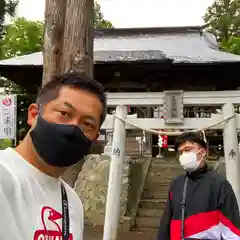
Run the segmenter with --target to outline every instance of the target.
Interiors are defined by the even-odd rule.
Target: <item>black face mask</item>
[[[52,166],[61,167],[67,167],[75,164],[80,161],[83,157],[89,153],[92,143],[84,134],[79,127],[72,125],[65,125],[53,123],[49,122],[45,120],[39,115],[36,126],[30,133],[33,144],[39,156],[48,164]]]

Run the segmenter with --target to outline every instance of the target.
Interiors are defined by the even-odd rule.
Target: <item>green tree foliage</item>
[[[12,58],[12,57],[24,55],[40,51],[42,50],[43,40],[43,35],[44,27],[42,22],[38,21],[29,21],[23,18],[19,18],[14,21],[14,23],[5,27],[4,35],[1,41],[2,51],[2,55],[0,55],[0,59]],[[94,12],[94,28],[113,28],[112,23],[104,19],[101,10],[99,3],[95,1]]]
[[[215,0],[213,4],[209,7],[208,7],[205,15],[204,18],[207,28],[208,31],[214,34],[219,41],[224,41],[224,42],[228,41],[231,36],[240,36],[240,0]]]
[[[2,56],[0,56],[3,59],[24,55],[40,51],[42,50],[43,38],[43,23],[36,21],[28,21],[23,18],[18,18],[11,24],[5,27],[5,33],[1,41],[2,49]],[[4,81],[5,92],[8,94],[18,94],[18,104],[17,108],[18,114],[18,126],[20,138],[22,134],[23,137],[28,130],[28,126],[26,122],[27,116],[27,109],[30,103],[34,100],[34,96],[30,96],[25,89],[20,86],[9,80]]]
[[[223,41],[221,42],[221,46],[223,50],[231,53],[240,55],[240,37],[232,37],[234,36],[230,37],[228,41]]]
[[[16,16],[15,15],[16,8],[18,4],[18,0],[0,0],[0,38],[1,40],[4,33],[4,25],[5,17],[7,16],[12,17]],[[1,42],[0,43],[0,57],[3,53],[1,52],[3,52]]]
[[[6,26],[5,33],[2,40],[3,54],[2,58],[6,59],[7,58],[24,55],[40,51],[42,50],[43,38],[43,24],[42,22],[34,21],[27,21],[27,20],[23,18],[19,18],[15,20],[13,24]]]
[[[5,27],[5,29],[3,37],[0,41],[2,48],[2,55],[0,52],[0,59],[12,58],[12,57],[24,55],[40,51],[42,50],[43,40],[43,35],[44,27],[42,22],[38,21],[29,21],[23,18],[18,18],[11,24]],[[99,3],[95,1],[94,12],[94,28],[113,28],[112,23],[104,19]]]
[[[11,16],[9,17],[14,17],[15,15],[16,8],[18,4],[18,1],[16,0],[1,0],[0,3],[0,36],[2,36],[4,24],[5,19],[6,15]]]
[[[23,18],[18,18],[11,24],[5,27],[4,34],[0,43],[2,47],[2,54],[0,51],[0,59],[5,59],[28,54],[41,51],[43,44],[43,36],[44,26],[42,22],[36,21],[29,21]],[[5,92],[9,94],[18,94],[18,132],[20,140],[24,137],[29,128],[26,122],[27,116],[27,109],[30,103],[34,101],[35,97],[28,94],[25,89],[9,80],[5,80],[4,83],[5,88]],[[95,2],[94,13],[94,28],[114,28],[110,21],[104,20],[99,3]]]
[[[5,149],[12,146],[12,141],[9,139],[0,139],[0,150]]]
[[[105,28],[113,28],[113,26],[111,22],[107,20],[105,20],[101,11],[101,8],[99,3],[97,2],[95,2],[94,9],[94,28],[98,29]]]

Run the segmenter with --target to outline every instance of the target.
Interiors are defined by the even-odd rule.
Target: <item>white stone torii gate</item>
[[[226,169],[226,174],[227,178],[231,184],[236,195],[239,206],[240,206],[240,164],[238,144],[237,131],[240,127],[240,115],[235,115],[235,110],[234,105],[240,105],[240,91],[215,91],[211,92],[207,91],[201,92],[184,92],[183,97],[183,106],[222,106],[222,114],[213,116],[210,118],[185,118],[183,124],[179,124],[175,125],[165,124],[164,119],[144,118],[135,118],[127,116],[127,106],[157,106],[164,104],[164,93],[107,93],[107,106],[116,107],[116,116],[118,116],[122,119],[125,119],[142,129],[183,129],[187,130],[194,129],[202,129],[228,118],[228,120],[220,124],[214,125],[211,129],[224,129],[224,153]],[[104,228],[104,240],[115,240],[117,237],[117,232],[119,220],[119,212],[121,185],[122,170],[126,136],[126,129],[131,129],[136,128],[129,124],[112,115],[108,115],[101,129],[112,130],[114,125],[113,141],[112,146],[111,162],[109,178],[105,223]]]

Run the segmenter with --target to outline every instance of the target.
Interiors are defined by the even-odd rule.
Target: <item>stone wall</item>
[[[80,172],[85,161],[85,158],[81,160],[76,164],[74,165],[69,167],[63,174],[62,176],[61,176],[63,180],[67,182],[71,187],[74,187],[76,181],[79,173]],[[98,154],[103,152],[104,148],[104,147],[103,143],[96,143],[92,145],[91,150],[91,154]]]
[[[149,168],[151,164],[152,159],[150,158],[141,158],[133,160],[132,160],[130,165],[129,186],[129,190],[127,208],[126,216],[127,216],[131,218],[131,224],[130,228],[131,228],[135,225],[135,221],[138,210],[138,209],[145,183],[148,173]]]
[[[76,164],[70,167],[64,172],[62,176],[61,176],[64,181],[68,183],[71,187],[74,187],[76,181],[79,173],[81,170],[84,163],[84,159],[83,159]]]
[[[75,189],[81,199],[83,203],[85,218],[85,220],[88,224],[101,226],[104,224],[105,212],[105,208],[107,196],[107,190],[109,174],[110,160],[110,156],[106,155],[101,155],[93,154],[87,156],[84,164],[81,171],[78,175],[77,180],[75,184]],[[125,214],[127,208],[127,204],[129,187],[129,172],[130,158],[126,156],[124,160],[124,165],[122,183],[122,187],[120,209],[121,220]]]
[[[75,186],[75,189],[83,202],[85,218],[86,223],[103,227],[105,215],[105,208],[107,196],[107,191],[110,162],[110,155],[105,155],[91,154],[86,157],[85,161],[81,161],[67,170],[63,177],[71,186]],[[123,223],[122,227],[129,230],[134,224],[138,209],[139,204],[145,183],[146,177],[148,173],[148,170],[152,160],[151,158],[141,158],[132,160],[130,157],[125,157],[122,183],[121,204],[121,223]],[[225,165],[224,160],[222,157],[217,163],[214,161],[209,161],[209,164],[214,167],[216,171],[225,176]],[[168,162],[173,161],[169,157]]]

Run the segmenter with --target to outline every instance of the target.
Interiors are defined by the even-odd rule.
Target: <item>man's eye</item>
[[[68,112],[67,112],[63,110],[62,110],[57,111],[61,114],[59,115],[66,117],[64,116],[69,116]]]
[[[87,122],[86,123],[85,121],[84,126],[90,129],[93,129],[93,125],[91,123]]]

